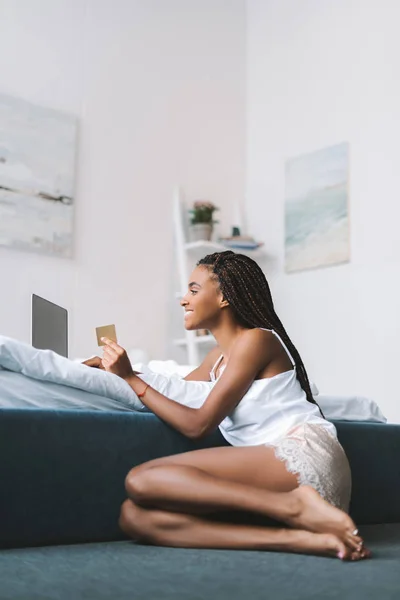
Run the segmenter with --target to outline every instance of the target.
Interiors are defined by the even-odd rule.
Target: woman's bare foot
[[[350,516],[343,511],[333,506],[324,500],[314,489],[309,486],[301,486],[290,493],[294,502],[294,511],[293,516],[287,521],[292,527],[303,529],[317,533],[331,533],[336,536],[352,550],[357,551],[361,551],[363,545],[363,541],[361,537],[355,534],[356,526]]]
[[[292,536],[283,550],[299,553],[336,557],[346,561],[356,561],[369,558],[371,553],[365,549],[358,551],[351,550],[348,546],[335,535],[328,533],[313,533],[309,531],[299,530],[291,531]]]

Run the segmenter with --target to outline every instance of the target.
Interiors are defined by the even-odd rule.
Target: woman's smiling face
[[[186,330],[203,329],[209,329],[219,316],[221,309],[226,303],[223,299],[217,280],[211,276],[209,271],[206,267],[199,266],[194,269],[189,279],[188,291],[181,301],[181,306],[185,309],[184,322]]]

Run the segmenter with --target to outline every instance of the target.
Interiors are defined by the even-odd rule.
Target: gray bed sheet
[[[0,409],[19,408],[71,410],[72,409],[121,411],[128,412],[135,412],[134,410],[121,402],[71,387],[54,383],[41,381],[13,372],[5,370],[0,370]]]

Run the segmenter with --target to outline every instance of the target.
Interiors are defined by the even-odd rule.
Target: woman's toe
[[[345,541],[348,546],[354,550],[360,551],[363,546],[363,542],[362,538],[351,536],[346,536]]]

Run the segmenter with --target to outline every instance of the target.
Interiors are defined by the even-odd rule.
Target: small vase
[[[191,242],[199,241],[203,240],[210,241],[212,236],[213,226],[211,223],[197,223],[195,224],[191,224],[189,230],[189,237]]]

